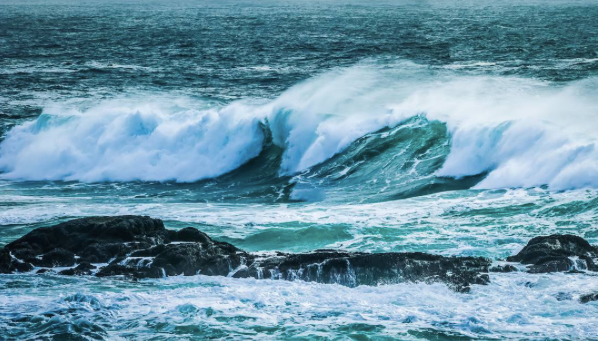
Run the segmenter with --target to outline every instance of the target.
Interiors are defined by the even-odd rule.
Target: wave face
[[[152,96],[108,100],[77,109],[63,103],[48,106],[36,120],[26,122],[10,130],[0,145],[0,177],[9,180],[55,180],[88,182],[157,181],[193,182],[215,178],[218,184],[241,182],[253,192],[274,188],[291,200],[320,200],[339,189],[354,188],[364,197],[379,201],[450,189],[547,186],[555,190],[597,187],[597,77],[566,83],[553,83],[514,77],[470,75],[451,69],[435,69],[403,61],[388,63],[368,61],[352,67],[330,71],[296,85],[272,100],[258,99],[237,101],[224,105],[184,98],[167,97],[151,100]]]

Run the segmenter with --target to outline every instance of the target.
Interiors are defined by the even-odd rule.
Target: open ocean
[[[598,244],[598,5],[596,1],[529,0],[437,1],[260,0],[234,1],[0,0],[0,248],[35,228],[85,216],[135,214],[163,219],[168,228],[194,227],[245,250],[298,252],[324,248],[366,252],[417,251],[444,255],[485,256],[499,262],[520,250],[532,237],[557,233],[577,235]],[[341,285],[199,276],[139,280],[24,274],[0,275],[0,340],[459,340],[596,340],[598,336],[598,302],[578,303],[578,296],[598,289],[597,274],[536,273],[491,273],[489,286],[474,285],[468,294],[456,293],[443,284],[411,283],[350,288]]]

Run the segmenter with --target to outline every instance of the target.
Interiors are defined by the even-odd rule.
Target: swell
[[[331,71],[296,85],[275,99],[234,102],[224,106],[190,99],[150,100],[140,101],[136,99],[106,101],[81,111],[59,105],[47,108],[39,118],[12,128],[0,144],[0,177],[9,181],[36,180],[78,181],[90,183],[117,182],[178,183],[208,200],[313,201],[323,200],[382,201],[466,188],[500,188],[546,186],[555,190],[597,187],[596,78],[562,84],[548,84],[531,79],[464,75],[455,70],[433,71],[423,66],[402,61],[394,66],[370,64]]]
[[[331,201],[376,202],[406,198],[446,191],[468,189],[484,179],[485,173],[459,178],[436,176],[435,172],[441,168],[449,152],[449,136],[445,124],[438,122],[429,122],[425,117],[417,116],[393,128],[384,128],[376,132],[368,134],[351,143],[345,150],[299,174],[293,175],[281,175],[281,163],[286,150],[273,143],[272,133],[267,124],[260,124],[264,137],[264,141],[260,154],[238,168],[218,177],[197,182],[196,186],[201,189],[202,196],[210,200],[223,201],[258,201],[281,202],[310,201]]]
[[[351,143],[345,150],[293,179],[296,185],[294,189],[297,199],[311,200],[309,188],[320,190],[320,198],[338,199],[351,197],[360,202],[374,202],[401,199],[449,190],[458,190],[470,188],[484,178],[484,173],[462,178],[442,177],[434,175],[443,165],[450,151],[450,137],[445,124],[437,121],[428,121],[425,117],[416,116],[392,128],[384,128],[376,132],[368,134]],[[302,191],[309,195],[303,198]]]

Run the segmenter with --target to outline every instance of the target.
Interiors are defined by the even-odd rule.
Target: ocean
[[[524,247],[532,237],[559,233],[577,235],[596,245],[598,241],[598,65],[597,2],[584,0],[413,1],[289,0],[150,0],[146,1],[4,0],[0,2],[0,248],[34,229],[86,216],[134,214],[163,219],[167,228],[195,227],[216,239],[253,252],[305,252],[319,248],[366,252],[424,252],[443,255],[488,257],[498,264]],[[532,274],[525,272],[490,274],[490,285],[474,285],[470,293],[456,293],[443,284],[408,283],[350,288],[334,284],[196,276],[137,280],[25,273],[0,275],[0,340],[508,340],[597,340],[598,302],[578,303],[578,296],[597,290],[597,272]]]

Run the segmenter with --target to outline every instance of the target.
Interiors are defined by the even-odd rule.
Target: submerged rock
[[[203,232],[190,227],[175,231],[165,229],[161,220],[138,216],[119,216],[115,217],[92,217],[73,220],[50,227],[40,228],[7,245],[0,253],[0,273],[28,272],[38,267],[37,273],[46,272],[48,268],[75,266],[58,272],[63,275],[123,276],[138,278],[155,278],[167,276],[200,274],[212,276],[229,276],[239,278],[271,279],[312,281],[322,283],[336,283],[348,286],[387,284],[405,282],[444,282],[456,291],[467,292],[472,284],[486,284],[490,281],[487,274],[491,261],[480,257],[448,257],[423,253],[380,253],[374,254],[324,250],[298,254],[278,253],[274,255],[262,255],[245,252],[228,243],[215,241]]]
[[[591,293],[580,296],[579,301],[581,303],[586,303],[594,301],[598,301],[598,293],[596,292],[592,293]]]
[[[532,238],[525,247],[517,254],[507,258],[508,261],[517,262],[524,264],[530,264],[528,272],[533,273],[565,272],[569,271],[586,270],[597,272],[597,246],[592,246],[584,239],[580,237],[572,235],[551,235]]]

